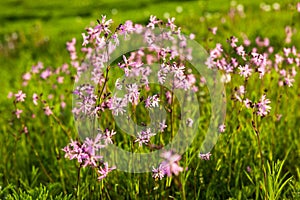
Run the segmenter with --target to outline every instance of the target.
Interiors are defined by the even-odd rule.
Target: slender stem
[[[30,145],[35,154],[42,169],[42,170],[52,184],[54,182],[52,178],[48,172],[47,171],[41,160],[41,159],[38,153],[34,147],[34,146],[31,141],[29,136],[28,138],[27,136]]]
[[[80,177],[81,165],[80,166],[78,169],[77,178],[77,199],[80,199],[80,184],[79,186],[80,181]]]
[[[60,126],[65,134],[67,135],[70,140],[71,138],[70,131],[68,130],[67,129],[63,124],[60,119],[53,114],[51,115]]]
[[[254,120],[252,120],[252,127],[255,132],[257,138],[259,154],[260,154],[261,164],[260,162],[260,167],[263,173],[264,180],[265,190],[267,190],[267,185],[266,172],[264,166],[264,159],[262,151],[260,136],[260,134],[257,124],[257,117],[254,117]],[[266,191],[264,198],[267,199],[267,193]],[[253,114],[255,116],[256,116],[254,112]]]

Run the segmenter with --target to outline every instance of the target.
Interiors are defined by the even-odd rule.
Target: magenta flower
[[[110,168],[108,167],[108,163],[106,162],[104,163],[103,164],[103,168],[101,165],[99,168],[97,171],[97,172],[99,175],[98,179],[99,181],[106,177],[108,174],[110,172],[115,169],[117,168],[114,166]]]
[[[221,133],[225,132],[226,128],[225,124],[221,124],[218,128],[220,133]]]
[[[106,129],[104,134],[102,134],[101,139],[104,140],[105,145],[109,144],[113,144],[112,137],[112,136],[116,134],[117,133],[113,130],[109,131],[111,130]]]
[[[10,91],[7,96],[8,99],[10,99],[14,96],[13,92]]]
[[[37,102],[39,98],[37,94],[35,93],[34,92],[32,99],[33,97],[33,103],[36,105],[38,105],[38,102]]]
[[[31,78],[31,74],[28,72],[26,73],[22,76],[23,81],[24,80],[25,81],[29,81]]]
[[[151,15],[150,18],[150,20],[147,26],[147,27],[151,27],[149,28],[154,29],[156,24],[158,24],[160,22],[156,17],[156,16]]]
[[[20,115],[23,111],[24,110],[16,109],[15,114],[18,119],[20,118]]]
[[[176,175],[176,177],[179,173],[183,171],[183,168],[178,165],[180,164],[178,164],[181,158],[181,156],[177,154],[172,151],[166,151],[161,154],[161,157],[165,159],[164,160],[161,164],[163,169],[164,169],[166,175],[170,177],[172,176],[172,174]]]
[[[211,154],[210,152],[206,153],[203,153],[205,154],[201,153],[199,155],[200,159],[205,160],[210,160]]]
[[[149,109],[157,107],[159,107],[159,102],[160,100],[157,94],[156,94],[152,96],[150,96],[148,97],[145,102],[145,107]]]
[[[139,143],[139,146],[142,146],[142,144],[148,144],[149,140],[150,142],[151,137],[156,135],[156,133],[152,133],[151,129],[150,128],[146,128],[148,129],[142,131],[137,134],[137,139],[134,141]]]
[[[114,96],[113,98],[109,99],[107,103],[110,110],[112,110],[112,114],[118,116],[120,113],[121,115],[126,112],[125,108],[127,105],[127,100],[124,98],[120,98]]]
[[[175,19],[173,16],[172,18],[168,18],[168,23],[166,25],[168,28],[169,26],[171,30],[174,31],[175,31],[176,25],[174,23]]]
[[[132,84],[128,84],[127,83],[126,88],[128,92],[126,95],[126,99],[134,105],[137,105],[138,104],[140,92],[139,93],[138,87],[136,83]]]
[[[192,127],[194,122],[193,119],[189,118],[187,118],[186,123],[187,127]]]
[[[53,113],[49,106],[45,106],[47,107],[44,107],[44,111],[45,115],[49,116],[53,114]]]
[[[248,64],[247,64],[244,66],[239,66],[239,70],[240,70],[239,74],[245,78],[249,78],[247,77],[251,76],[253,70],[251,68],[250,69]]]
[[[272,102],[268,99],[266,99],[266,95],[263,95],[260,100],[256,105],[257,109],[257,115],[264,117],[265,116],[270,112],[271,108],[272,107],[268,105]]]
[[[159,122],[159,130],[160,132],[164,132],[164,129],[167,128],[166,121],[166,120],[161,121],[163,122]]]
[[[212,27],[214,28],[209,28],[209,32],[210,30],[212,34],[215,35],[216,35],[216,33],[218,29],[218,27]]]
[[[162,164],[160,164],[158,168],[154,168],[153,166],[152,174],[153,173],[152,177],[156,180],[159,180],[157,179],[161,180],[165,175],[165,170]]]
[[[23,93],[20,89],[16,95],[15,93],[16,101],[19,102],[24,102],[26,97],[26,95],[27,94]]]
[[[246,98],[243,102],[246,108],[248,108],[252,107],[252,103],[251,100],[250,100]]]

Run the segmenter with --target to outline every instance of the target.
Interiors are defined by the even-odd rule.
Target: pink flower
[[[156,16],[151,15],[150,17],[150,21],[147,26],[147,27],[151,27],[149,28],[154,29],[156,24],[160,23],[159,22],[159,21],[156,17]]]
[[[35,93],[34,92],[32,99],[33,97],[33,103],[36,105],[38,105],[38,102],[37,102],[39,98],[37,94]]]
[[[50,69],[48,68],[42,72],[40,76],[42,79],[46,79],[51,76],[52,73]]]
[[[265,116],[270,112],[271,108],[272,107],[268,105],[272,102],[268,99],[266,99],[266,95],[263,95],[260,100],[256,105],[257,109],[257,115],[264,117]]]
[[[297,5],[297,11],[300,12],[300,2],[298,2]]]
[[[53,113],[50,108],[51,107],[47,106],[44,108],[44,113],[48,116],[52,115]]]
[[[221,124],[218,128],[220,133],[226,132],[225,131],[226,127],[225,124]]]
[[[237,47],[236,43],[238,42],[238,38],[234,37],[236,36],[231,36],[229,40],[226,41],[229,42],[232,48],[233,48]]]
[[[14,95],[13,92],[10,91],[7,96],[8,99],[11,99],[13,96]]]
[[[61,84],[63,83],[64,79],[64,77],[62,76],[60,76],[57,78],[57,82]]]
[[[172,176],[172,174],[176,175],[180,174],[178,173],[183,171],[183,168],[178,165],[179,161],[180,161],[181,157],[180,155],[175,153],[171,151],[166,151],[161,154],[161,157],[165,159],[164,160],[161,164],[163,169],[164,169],[166,175],[170,177]]]
[[[251,76],[253,70],[251,68],[250,69],[248,64],[247,64],[244,66],[239,66],[240,73],[239,74],[244,77],[247,78],[250,76]]]
[[[104,140],[105,145],[109,144],[113,144],[112,137],[112,136],[116,134],[117,133],[113,130],[109,131],[111,130],[106,129],[105,133],[101,135],[101,139]]]
[[[31,78],[31,74],[28,72],[26,73],[22,76],[23,81],[24,80],[25,81],[29,81]]]
[[[149,109],[157,107],[159,107],[159,102],[160,100],[157,94],[156,94],[152,96],[150,96],[148,97],[145,102],[145,107]]]
[[[108,164],[106,161],[103,165],[105,166],[102,167],[101,165],[97,171],[100,176],[98,178],[99,181],[106,177],[108,174],[110,172],[115,169],[117,168],[114,166],[110,168],[109,169]]]
[[[159,180],[157,179],[161,180],[165,175],[165,171],[161,163],[158,168],[154,168],[153,166],[152,174],[153,173],[152,177],[156,180]]]
[[[241,44],[240,46],[236,47],[236,53],[241,56],[242,56],[242,59],[245,60],[247,59],[245,58],[246,52],[244,50],[244,48]]]
[[[216,33],[218,29],[218,27],[212,27],[214,28],[209,28],[209,31],[211,31],[213,35],[216,35]]]
[[[16,95],[15,93],[16,101],[19,102],[24,102],[26,97],[26,95],[27,94],[23,93],[20,89]]]
[[[15,114],[18,119],[20,118],[20,114],[24,111],[22,110],[16,109]]]
[[[209,152],[207,153],[200,153],[199,155],[200,159],[205,160],[210,160],[211,153]]]
[[[149,140],[150,142],[151,137],[156,135],[156,133],[152,133],[151,129],[149,128],[145,129],[147,130],[142,130],[142,131],[138,133],[137,138],[135,141],[136,142],[138,142],[140,147],[144,144],[148,144]]]
[[[168,19],[168,24],[167,22],[166,26],[171,28],[172,31],[175,31],[176,25],[174,24],[175,18],[173,17]]]
[[[63,110],[66,106],[66,104],[63,100],[60,105]]]
[[[167,128],[166,121],[166,120],[161,121],[163,122],[159,122],[159,130],[160,132],[164,132],[164,129]]]
[[[251,100],[250,100],[246,98],[243,102],[246,108],[250,108],[252,105],[252,104]]]

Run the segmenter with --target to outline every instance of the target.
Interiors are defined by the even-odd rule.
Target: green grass
[[[212,160],[203,161],[193,156],[199,149],[197,139],[184,155],[181,165],[190,169],[176,177],[156,181],[152,180],[151,173],[136,174],[114,171],[102,182],[97,182],[89,169],[81,170],[79,187],[77,187],[77,178],[78,166],[75,162],[66,160],[61,150],[69,141],[68,133],[74,138],[78,138],[71,113],[73,81],[72,77],[68,77],[58,90],[53,89],[52,85],[55,80],[30,82],[28,87],[22,87],[21,76],[40,60],[45,66],[58,67],[71,61],[64,45],[73,37],[77,38],[77,46],[78,50],[82,41],[81,34],[91,22],[95,23],[103,14],[114,20],[114,27],[128,19],[136,23],[146,24],[150,15],[155,15],[164,20],[166,13],[176,18],[176,24],[182,27],[183,33],[195,33],[197,41],[207,50],[213,48],[217,42],[226,45],[226,39],[233,35],[241,38],[244,32],[254,44],[255,37],[269,37],[275,52],[279,51],[285,46],[295,45],[300,50],[300,24],[300,15],[295,9],[296,1],[290,0],[281,2],[281,11],[263,12],[259,7],[260,1],[236,1],[244,5],[245,17],[237,16],[232,19],[228,16],[230,1],[217,0],[183,1],[106,1],[86,0],[61,1],[8,0],[0,2],[0,61],[1,65],[0,84],[2,88],[0,117],[0,198],[16,199],[161,199],[262,199],[267,194],[276,199],[300,199],[300,134],[299,92],[300,80],[297,74],[293,88],[281,89],[271,78],[276,79],[276,74],[269,75],[262,82],[255,78],[250,79],[247,88],[248,94],[253,100],[259,98],[267,88],[272,108],[271,115],[259,121],[260,135],[263,156],[265,161],[264,166],[260,166],[261,158],[256,136],[251,125],[252,114],[243,109],[239,114],[240,105],[230,100],[233,89],[243,83],[239,76],[226,86],[227,98],[226,132],[222,134],[212,152]],[[11,99],[6,99],[9,91],[16,93],[20,88],[28,94],[26,102],[21,108],[27,111],[21,120],[16,120],[12,113],[14,106]],[[54,109],[54,113],[63,125],[61,127],[54,118],[44,116],[42,106],[34,107],[30,101],[32,92],[43,93],[43,97]],[[298,31],[292,38],[292,44],[284,44],[286,26],[291,26]],[[14,42],[14,49],[9,50],[6,38],[11,38],[12,33],[17,33],[18,37]],[[63,111],[58,105],[62,93],[68,106]],[[207,28],[218,26],[217,36],[213,36]],[[28,126],[29,134],[19,133],[24,125]],[[264,184],[262,170],[266,170],[268,185]],[[277,112],[283,115],[281,121],[275,121]],[[46,100],[49,94],[54,94],[54,100]],[[199,131],[205,131],[208,124],[203,124]],[[175,11],[178,6],[182,7],[182,13]],[[272,4],[276,1],[269,0],[265,3]],[[209,110],[209,105],[205,105],[203,109]],[[32,119],[30,114],[36,114],[36,118]],[[204,21],[199,20],[202,16],[206,17]],[[247,172],[247,167],[251,167],[251,172]],[[205,113],[203,119],[207,121]],[[278,189],[284,185],[283,190]]]

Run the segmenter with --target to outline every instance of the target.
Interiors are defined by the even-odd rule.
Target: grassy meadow
[[[129,1],[113,0],[109,1],[95,0],[51,0],[1,0],[0,5],[0,84],[2,89],[0,113],[0,199],[182,199],[300,199],[300,80],[299,76],[300,60],[300,14],[297,10],[297,0],[280,1],[268,0],[263,1],[256,0],[250,1],[242,0],[226,1],[222,0],[174,1],[143,0]],[[97,19],[101,19],[101,15],[106,15],[108,20],[113,18],[112,31],[127,20],[144,25],[148,25],[150,14],[165,21],[171,17],[176,17],[175,23],[185,35],[195,34],[195,40],[205,48],[208,53],[215,48],[218,43],[222,45],[224,50],[222,54],[227,61],[232,57],[238,57],[238,62],[244,63],[227,41],[234,35],[238,40],[237,45],[242,45],[245,40],[252,42],[244,47],[249,56],[254,47],[261,54],[267,52],[268,56],[267,71],[263,78],[259,78],[257,68],[252,71],[253,75],[245,80],[239,73],[238,66],[231,76],[231,81],[224,83],[226,91],[226,130],[221,133],[216,144],[212,150],[210,160],[199,159],[199,143],[203,138],[210,121],[209,106],[210,97],[204,86],[202,96],[204,104],[200,112],[203,124],[200,124],[196,139],[182,156],[179,164],[185,169],[177,176],[165,177],[161,180],[154,180],[151,173],[130,173],[114,170],[103,179],[98,181],[95,173],[89,168],[82,168],[76,161],[65,158],[64,147],[72,140],[79,140],[72,112],[72,97],[76,68],[69,67],[67,72],[61,72],[64,64],[72,65],[66,43],[76,37],[77,43],[78,57],[83,57],[83,53],[79,52],[83,40],[82,35],[86,28],[97,24]],[[271,112],[263,117],[255,115],[255,107],[248,109],[243,103],[238,101],[235,95],[240,85],[245,86],[246,92],[243,97],[257,103],[263,94],[270,100]],[[40,62],[53,73],[47,80],[29,71]],[[276,54],[294,59],[291,63],[283,62],[276,67]],[[15,95],[21,90],[26,94],[25,102],[16,102]],[[287,83],[289,76],[282,75],[283,68],[288,73],[295,74],[290,88]],[[114,142],[124,146],[123,137],[115,135]],[[32,102],[33,93],[39,94],[39,102],[36,106]],[[284,55],[284,48],[294,48],[295,54]],[[262,40],[268,38],[269,44],[259,44],[258,37]],[[47,106],[54,112],[48,116],[44,113]],[[23,111],[19,118],[16,113],[17,108]],[[30,80],[25,80],[24,75],[30,72]],[[63,75],[63,83],[56,81]],[[216,34],[212,31],[217,26]]]

